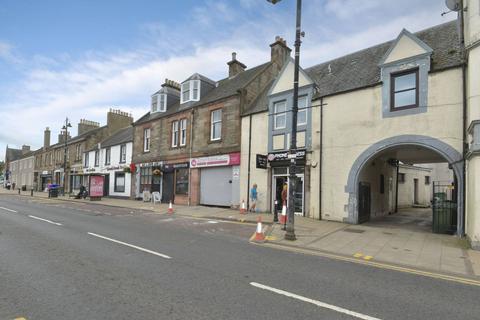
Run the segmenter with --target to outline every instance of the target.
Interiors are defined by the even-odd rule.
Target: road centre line
[[[31,215],[28,215],[28,217],[42,221],[52,224],[59,226],[62,226],[62,224],[60,223],[45,219]]]
[[[17,211],[7,208],[3,207],[0,207],[0,209],[2,209],[10,212],[17,213]]]
[[[305,297],[292,293],[282,290],[271,287],[258,283],[254,282],[250,282],[250,286],[251,285],[258,288],[276,293],[282,295],[299,300],[305,302],[313,304],[319,307],[328,309],[336,312],[345,314],[354,317],[365,320],[380,320],[380,319],[349,310],[344,308],[329,304],[316,300]]]
[[[148,253],[167,259],[171,259],[171,257],[167,255],[160,253],[147,249],[134,245],[130,244],[117,240],[110,238],[97,234],[89,232],[88,233],[88,234],[99,238],[113,242],[127,246],[144,252]]]

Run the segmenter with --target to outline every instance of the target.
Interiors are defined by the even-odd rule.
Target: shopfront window
[[[140,191],[142,192],[145,190],[150,190],[150,187],[152,179],[152,167],[144,167],[140,169],[140,181],[141,187]]]
[[[188,194],[188,169],[177,169],[176,171],[175,178],[176,176],[175,185],[175,193],[184,195]]]
[[[115,175],[115,182],[114,191],[117,192],[125,192],[125,173],[121,172],[116,172]]]

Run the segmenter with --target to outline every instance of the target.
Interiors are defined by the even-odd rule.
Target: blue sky
[[[4,150],[7,143],[15,148],[27,143],[36,149],[42,145],[44,127],[51,127],[53,144],[66,116],[70,118],[76,135],[76,124],[83,118],[105,123],[107,109],[114,107],[130,112],[137,118],[148,111],[150,95],[158,89],[165,78],[181,81],[197,71],[215,80],[225,77],[228,71],[226,62],[230,60],[232,51],[236,51],[239,60],[252,67],[268,60],[270,52],[269,45],[277,35],[283,36],[291,47],[294,34],[295,0],[284,0],[274,6],[264,0],[228,0],[223,1],[203,0],[178,0],[174,1],[154,0],[85,0],[79,1],[57,0],[0,0],[0,116],[2,120],[0,135],[0,150]],[[306,34],[302,44],[301,66],[306,67],[395,38],[403,27],[413,32],[456,18],[454,14],[440,16],[445,9],[443,0],[304,0],[302,27]],[[4,158],[4,152],[0,151],[0,159]]]

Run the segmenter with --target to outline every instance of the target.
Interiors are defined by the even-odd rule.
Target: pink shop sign
[[[193,168],[211,167],[216,166],[231,166],[240,164],[240,153],[233,153],[229,154],[219,155],[214,156],[195,158],[190,159],[190,167]]]

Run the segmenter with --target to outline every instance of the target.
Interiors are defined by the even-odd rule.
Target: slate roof
[[[130,126],[125,128],[118,131],[118,132],[114,134],[110,137],[101,142],[101,147],[104,148],[106,147],[118,145],[124,143],[133,141],[133,128],[134,127]]]
[[[243,111],[242,116],[244,116],[261,112],[268,110],[268,102],[269,104],[268,95],[271,87],[275,81],[275,79],[273,79],[264,89],[250,105],[246,107],[244,113]]]
[[[169,106],[166,112],[147,113],[135,122],[136,125],[152,120],[163,117],[198,106],[206,104],[225,98],[238,94],[238,90],[244,87],[262,71],[269,66],[271,62],[268,62],[244,71],[231,78],[226,78],[218,81],[217,86],[211,90],[198,101],[191,104],[186,107],[177,102],[174,106]]]
[[[316,97],[326,96],[338,93],[375,85],[380,83],[380,67],[378,66],[383,56],[395,41],[389,41],[339,58],[316,65],[305,70],[308,74],[317,84],[319,91]],[[413,34],[433,49],[431,65],[431,72],[439,71],[445,69],[462,65],[461,50],[457,26],[456,21],[451,21]]]
[[[22,156],[22,149],[16,149],[7,147],[6,151],[6,155],[5,159],[9,161],[14,161],[21,158]]]
[[[67,145],[69,145],[85,139],[86,138],[90,135],[107,127],[107,125],[103,125],[105,126],[97,127],[99,128],[92,129],[80,135],[78,135],[68,140]],[[64,146],[64,142],[60,143],[57,142],[57,143],[50,146],[49,149],[54,148],[61,146]]]

